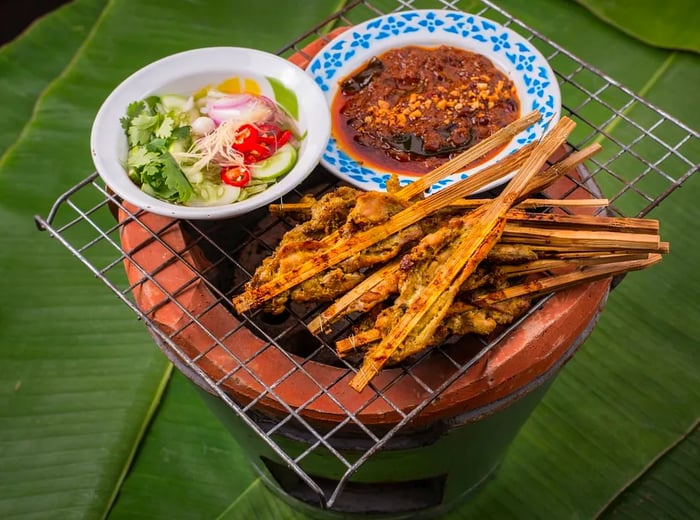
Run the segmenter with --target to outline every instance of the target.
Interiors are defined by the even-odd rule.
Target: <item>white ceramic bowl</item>
[[[324,92],[328,103],[332,103],[339,89],[339,83],[373,57],[392,49],[413,45],[426,47],[449,46],[484,55],[514,83],[521,105],[520,116],[537,109],[542,115],[540,121],[519,134],[493,158],[470,169],[448,177],[433,186],[431,192],[440,189],[496,162],[524,145],[540,139],[545,132],[559,120],[561,108],[561,97],[556,77],[547,61],[531,43],[512,30],[486,18],[457,10],[416,10],[395,12],[372,19],[352,27],[329,42],[311,61],[307,69]],[[321,160],[322,165],[345,181],[367,190],[384,190],[392,172],[354,159],[350,151],[345,150],[332,129],[330,142]],[[481,192],[495,187],[513,177],[509,175],[487,186]],[[413,182],[416,177],[401,174],[399,178],[402,185]]]
[[[197,219],[221,219],[243,214],[278,199],[302,182],[317,165],[326,146],[330,133],[330,115],[323,92],[303,69],[276,55],[253,49],[234,47],[211,47],[187,51],[169,56],[147,65],[124,80],[107,98],[97,113],[91,132],[91,152],[97,171],[106,184],[119,196],[138,207],[153,213],[176,218]],[[266,190],[245,200],[226,205],[203,207],[191,207],[162,201],[145,193],[130,180],[124,167],[128,147],[126,137],[120,122],[129,104],[151,95],[174,94],[188,96],[207,85],[214,85],[233,77],[254,81],[262,93],[274,100],[289,111],[296,104],[297,108],[295,118],[301,134],[306,136],[301,143],[296,164],[292,170]]]

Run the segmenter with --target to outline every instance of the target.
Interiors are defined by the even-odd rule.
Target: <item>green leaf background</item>
[[[35,230],[33,214],[46,215],[56,197],[93,171],[87,142],[93,116],[107,93],[132,71],[161,56],[196,46],[241,45],[276,51],[342,7],[340,0],[241,2],[130,0],[76,0],[35,23],[20,38],[0,49],[0,274],[0,518],[109,518],[113,519],[306,518],[272,496],[249,469],[237,444],[204,406],[184,375],[173,371],[144,328],[121,302],[58,242]],[[673,250],[658,267],[629,275],[613,293],[592,336],[563,371],[514,442],[496,476],[475,498],[452,513],[448,518],[698,518],[700,383],[698,276],[697,272],[700,181],[695,175],[652,212]],[[614,11],[606,2],[553,0],[500,0],[496,4],[693,128],[700,128],[700,102],[694,90],[700,82],[700,57],[684,49],[698,50],[695,7],[667,1],[663,25],[655,12],[616,3]],[[92,261],[105,266],[114,259],[114,250],[97,251]],[[384,11],[399,4],[385,0],[371,3]],[[467,11],[475,2],[457,4]]]

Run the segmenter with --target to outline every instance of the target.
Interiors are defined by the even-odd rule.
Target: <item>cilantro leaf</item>
[[[127,109],[127,116],[132,119],[142,113],[147,108],[143,101],[135,101],[130,103]]]
[[[159,96],[152,95],[147,97],[143,100],[143,103],[147,106],[151,113],[157,113],[158,111],[158,104],[159,106],[161,100]]]
[[[172,118],[167,115],[160,124],[155,130],[154,133],[156,137],[166,139],[171,136],[172,130],[173,130],[174,122]]]
[[[153,152],[148,151],[145,147],[135,147],[130,150],[127,159],[127,168],[139,168],[145,166],[151,162],[158,160],[158,154]]]
[[[127,135],[130,146],[146,145],[152,137],[154,128],[158,123],[159,119],[158,115],[150,115],[142,113],[131,120],[131,123],[127,131]]]
[[[160,158],[156,161],[151,162],[144,166],[141,172],[142,174],[142,181],[149,184],[154,185],[160,184],[160,174],[162,166]]]
[[[157,152],[161,152],[166,151],[168,142],[165,139],[155,138],[149,141],[146,147],[149,151]]]
[[[194,193],[192,186],[175,159],[168,151],[168,146],[176,140],[189,138],[190,132],[189,126],[176,126],[177,115],[165,114],[158,96],[150,96],[141,101],[132,103],[127,107],[126,116],[119,119],[126,133],[129,149],[125,166],[129,175],[141,188],[145,192],[162,199],[177,203],[187,202]]]
[[[179,197],[176,201],[183,203],[188,201],[193,194],[193,188],[175,160],[170,153],[166,152],[162,155],[161,159],[163,166],[163,176],[166,185],[178,193]]]
[[[184,139],[190,137],[191,131],[190,126],[181,126],[176,128],[172,131],[171,138],[175,140]]]

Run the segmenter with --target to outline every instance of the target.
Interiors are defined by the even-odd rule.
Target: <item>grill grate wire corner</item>
[[[358,416],[361,410],[349,410],[327,389],[340,381],[316,381],[306,365],[310,360],[330,360],[334,358],[332,340],[298,338],[312,308],[293,308],[284,323],[266,324],[259,313],[241,317],[239,326],[250,329],[265,344],[259,351],[244,359],[227,347],[222,336],[210,330],[202,319],[208,308],[197,314],[180,303],[178,295],[194,283],[200,283],[214,295],[218,303],[227,303],[255,268],[241,260],[244,247],[270,252],[276,239],[293,224],[284,217],[265,216],[239,222],[241,231],[234,239],[223,240],[225,222],[181,222],[191,240],[181,249],[164,239],[170,227],[154,230],[141,222],[142,213],[126,206],[101,184],[95,172],[58,198],[46,218],[34,217],[38,227],[60,242],[145,323],[157,343],[171,360],[204,390],[222,400],[253,433],[316,494],[321,507],[332,508],[352,475],[374,454],[396,441],[399,432],[516,327],[547,300],[541,298],[525,316],[489,341],[482,340],[468,361],[458,360],[445,351],[440,353],[453,368],[452,375],[437,386],[424,382],[411,366],[405,366],[397,378],[410,377],[424,390],[424,400],[407,412],[385,395],[390,387],[375,390],[366,407],[380,400],[398,417],[392,427],[381,431],[364,424]],[[575,180],[576,188],[610,199],[609,212],[617,216],[645,216],[697,171],[700,152],[700,135],[526,25],[492,3],[484,0],[474,13],[490,18],[525,36],[548,58],[561,85],[563,103],[562,112],[578,123],[569,141],[572,150],[603,141],[603,152],[587,162],[584,178]],[[184,326],[197,325],[210,340],[212,349],[219,349],[234,360],[237,368],[215,378],[201,365],[206,353],[192,355],[174,339],[181,330],[163,330],[151,318],[155,309],[143,309],[135,302],[134,293],[139,287],[124,278],[124,262],[136,267],[142,280],[147,280],[165,294],[164,303],[174,304],[188,318]],[[134,258],[136,251],[124,249],[119,236],[126,224],[140,226],[152,242],[157,243],[177,261],[188,264],[194,277],[175,290],[164,286],[158,272],[142,269]],[[386,13],[370,1],[351,1],[346,7],[277,52],[284,57],[301,51],[305,44],[323,36],[331,25],[350,25]],[[263,381],[247,366],[270,347],[283,351],[288,367],[273,384]],[[328,452],[335,461],[339,477],[332,486],[321,486],[305,468],[305,462],[320,451]],[[315,392],[303,403],[292,406],[279,397],[279,388],[298,372],[315,383]],[[315,399],[329,399],[343,415],[334,427],[324,428],[306,419],[302,413]],[[242,373],[253,379],[261,391],[244,403],[233,399],[224,384]],[[318,167],[314,184],[304,185],[290,197],[298,197],[310,188],[320,194],[338,185],[338,181]],[[283,430],[301,432],[308,440],[305,450],[292,452],[277,440]],[[254,408],[266,398],[277,402],[283,413],[274,422],[260,418]],[[191,253],[194,247],[206,251],[208,260],[204,267],[193,260]],[[304,350],[291,355],[282,347],[285,343],[304,344]],[[356,456],[348,457],[343,448],[348,439],[362,439],[353,443]],[[396,1],[395,11],[415,8],[413,1]],[[456,9],[454,2],[437,0],[430,7]],[[356,370],[348,362],[335,359],[334,363],[349,372]],[[223,335],[233,335],[238,329],[234,328]]]

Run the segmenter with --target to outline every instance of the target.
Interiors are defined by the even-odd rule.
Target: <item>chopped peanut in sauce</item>
[[[484,56],[459,49],[444,46],[433,48],[410,46],[389,51],[373,59],[371,79],[349,93],[340,91],[333,103],[333,110],[339,132],[335,137],[354,153],[360,161],[405,174],[421,174],[431,170],[518,118],[520,109],[517,93],[514,84]],[[361,68],[344,81],[352,81],[353,76],[363,73]]]

